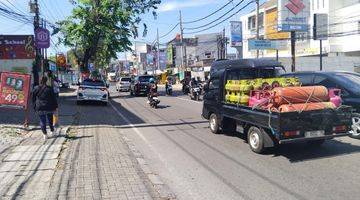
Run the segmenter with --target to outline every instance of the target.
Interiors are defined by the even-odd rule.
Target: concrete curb
[[[142,171],[143,171],[147,178],[150,183],[151,183],[155,190],[158,194],[160,199],[176,200],[176,196],[165,183],[161,180],[160,176],[152,172],[149,166],[141,153],[137,150],[135,146],[131,140],[125,136],[121,136],[129,148],[131,152],[134,156]]]

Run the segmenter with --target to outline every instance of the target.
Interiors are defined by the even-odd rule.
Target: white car
[[[81,102],[90,101],[94,101],[101,102],[106,105],[107,105],[109,97],[109,93],[107,85],[103,80],[85,79],[79,86],[77,92],[77,103],[80,104]]]
[[[117,83],[116,84],[116,90],[121,92],[125,91],[126,92],[130,91],[131,78],[129,77],[121,77]]]

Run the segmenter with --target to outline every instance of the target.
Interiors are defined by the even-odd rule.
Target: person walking
[[[44,139],[48,138],[46,126],[48,121],[51,133],[53,134],[55,130],[54,131],[53,120],[53,114],[56,109],[57,109],[58,105],[54,90],[51,86],[47,85],[48,79],[48,78],[44,76],[41,80],[40,85],[34,89],[32,96],[32,100],[36,114],[39,116],[40,120],[40,124]]]

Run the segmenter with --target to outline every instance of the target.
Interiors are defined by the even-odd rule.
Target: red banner
[[[31,35],[0,35],[0,59],[33,59],[35,58],[34,37]]]
[[[1,74],[0,97],[0,105],[3,106],[7,106],[16,108],[20,108],[27,109],[28,107],[29,98],[30,84],[31,76],[27,74],[23,74],[10,72],[2,72]]]

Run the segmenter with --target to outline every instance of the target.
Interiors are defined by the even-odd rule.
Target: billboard
[[[314,40],[327,40],[328,38],[328,14],[314,14],[314,27],[313,36]]]
[[[278,30],[287,32],[292,31],[303,31],[303,32],[308,30],[310,14],[310,1],[308,0],[278,0]]]
[[[230,25],[231,29],[230,28],[231,34],[231,47],[237,47],[242,46],[242,22],[238,21],[230,21]]]
[[[4,106],[8,106],[18,108],[27,109],[28,107],[29,96],[30,88],[30,82],[31,76],[27,74],[14,73],[10,72],[3,72],[0,77],[1,81],[0,90],[0,105]]]
[[[146,53],[146,61],[147,65],[154,65],[154,55],[152,53],[148,53],[147,55]]]
[[[265,38],[268,39],[283,39],[290,38],[290,33],[286,32],[279,32],[277,28],[278,24],[278,10],[277,8],[273,8],[271,9],[266,11],[265,16],[265,22],[266,26],[265,27]]]
[[[0,35],[0,60],[19,59],[33,59],[35,58],[34,37],[31,35]]]

